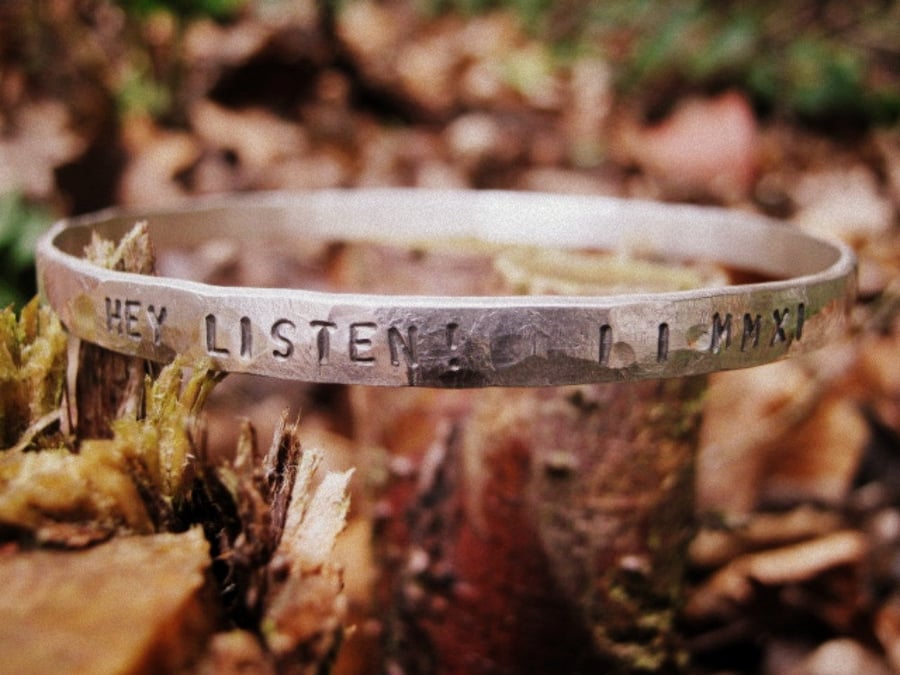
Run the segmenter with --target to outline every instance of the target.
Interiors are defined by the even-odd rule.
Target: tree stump
[[[65,396],[67,341],[58,320],[34,301],[17,317],[9,308],[0,312],[0,626],[0,670],[25,673],[52,672],[131,673],[160,672],[239,672],[320,673],[329,670],[344,636],[347,608],[341,569],[331,560],[334,543],[345,524],[352,471],[319,473],[323,453],[301,447],[296,426],[283,415],[267,452],[260,452],[252,425],[245,421],[233,451],[221,457],[209,453],[201,408],[220,377],[207,362],[188,364],[178,357],[163,369],[83,343],[72,386]],[[85,252],[93,263],[127,271],[153,272],[153,257],[146,227],[137,226],[117,244],[96,238]]]
[[[672,380],[534,389],[504,389],[463,391],[356,389],[352,392],[357,436],[362,443],[387,448],[389,476],[376,504],[375,546],[383,566],[379,600],[388,672],[500,673],[680,671],[686,664],[675,624],[687,544],[691,537],[694,455],[705,377]],[[532,279],[539,279],[540,292],[600,293],[629,274],[618,260],[595,258],[594,271],[580,258],[529,269],[530,261],[541,260],[541,252],[469,252],[464,257],[445,250],[401,253],[387,249],[343,250],[335,278],[349,288],[386,292],[446,293],[449,278],[458,294],[529,292]],[[654,287],[683,282],[681,272],[661,268],[652,273]],[[582,270],[577,279],[565,274],[571,269]],[[390,268],[390,278],[377,272]]]

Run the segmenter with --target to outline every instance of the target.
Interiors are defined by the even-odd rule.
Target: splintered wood
[[[345,630],[347,609],[341,569],[330,557],[349,508],[348,483],[352,472],[318,474],[322,452],[301,447],[296,426],[283,417],[267,454],[259,453],[252,426],[245,424],[236,450],[220,458],[208,452],[202,406],[220,377],[203,364],[174,362],[152,376],[147,364],[86,345],[81,349],[76,378],[77,401],[64,396],[66,341],[57,321],[33,302],[18,319],[7,309],[0,317],[0,391],[3,450],[0,457],[0,565],[0,661],[9,672],[143,673],[180,671],[235,672],[248,666],[256,672],[319,673],[332,662]],[[145,228],[139,226],[117,246],[97,240],[88,249],[95,261],[119,269],[151,272],[153,263]]]

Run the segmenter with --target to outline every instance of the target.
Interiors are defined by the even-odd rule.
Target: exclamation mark
[[[658,331],[657,360],[660,363],[667,361],[669,348],[669,327],[667,323],[660,323]]]
[[[456,322],[450,322],[446,326],[447,347],[451,354],[455,354],[458,352],[457,333],[459,326]],[[459,358],[453,355],[448,362],[449,371],[460,371],[460,365]]]
[[[600,327],[599,360],[599,364],[602,366],[608,366],[611,350],[612,342],[612,329],[610,325],[605,324]]]

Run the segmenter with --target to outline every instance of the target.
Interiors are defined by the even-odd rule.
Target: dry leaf
[[[894,222],[894,208],[888,199],[881,193],[874,175],[866,166],[858,165],[848,168],[831,168],[805,174],[801,178],[792,195],[799,211],[792,220],[806,230],[821,236],[838,237],[848,241],[858,241],[887,233]]]
[[[696,619],[727,615],[734,607],[749,603],[754,595],[754,583],[769,586],[785,585],[807,581],[829,569],[841,566],[853,566],[862,564],[869,549],[868,540],[861,532],[842,530],[808,541],[780,548],[740,556],[720,569],[691,594],[685,611],[688,616]]]
[[[738,201],[750,192],[758,167],[759,138],[755,116],[746,97],[735,91],[710,99],[687,99],[678,105],[669,117],[657,125],[649,128],[627,127],[619,136],[620,147],[616,149],[626,159],[635,162],[664,186],[668,194],[678,197],[712,196],[727,202]]]
[[[74,159],[84,150],[85,142],[69,129],[70,121],[65,105],[58,101],[45,101],[29,104],[17,112],[12,134],[6,137],[0,136],[0,194],[20,190],[31,196],[45,198],[51,197],[56,186],[54,169]]]

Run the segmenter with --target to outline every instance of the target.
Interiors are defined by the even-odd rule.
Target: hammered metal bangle
[[[493,191],[429,191],[413,189],[373,189],[264,194],[196,202],[166,212],[138,213],[108,212],[59,222],[41,240],[36,251],[40,292],[74,336],[119,352],[165,362],[180,354],[191,360],[211,359],[216,369],[311,382],[433,387],[538,386],[675,377],[760,365],[820,346],[841,332],[855,293],[855,257],[847,246],[814,238],[793,227],[736,211],[600,197]],[[93,232],[117,240],[140,219],[146,220],[154,247],[191,246],[222,236],[244,241],[261,236],[284,242],[304,238],[410,245],[426,241],[451,242],[476,239],[495,244],[582,249],[636,250],[670,260],[707,261],[755,272],[774,281],[684,291],[600,296],[514,296],[472,297],[363,294],[222,286],[101,269],[80,257]]]

